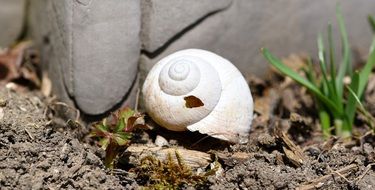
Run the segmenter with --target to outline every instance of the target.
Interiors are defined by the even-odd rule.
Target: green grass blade
[[[356,92],[356,96],[361,97],[368,81],[368,79],[373,68],[375,64],[375,48],[374,50],[375,44],[375,36],[374,36],[371,44],[369,56],[365,65],[364,68],[360,71],[359,76],[359,80],[358,91]]]
[[[337,93],[335,87],[335,82],[332,78],[331,81],[328,77],[327,66],[325,56],[325,51],[323,39],[321,34],[319,34],[318,37],[318,54],[321,72],[323,76],[323,84],[324,94],[333,101],[338,108],[342,111],[343,110],[343,106],[340,98],[338,98]],[[335,76],[330,76],[333,77]]]
[[[318,37],[318,54],[319,60],[321,71],[325,80],[327,80],[327,71],[325,59],[325,51],[323,39],[321,34],[319,34]]]
[[[328,29],[328,38],[329,52],[330,68],[331,84],[333,88],[334,92],[334,96],[336,97],[336,102],[341,105],[341,109],[343,109],[343,105],[342,104],[343,100],[341,94],[338,93],[338,91],[335,79],[336,78],[336,74],[335,55],[333,39],[332,30],[332,26],[333,25],[329,24]]]
[[[330,118],[329,114],[323,109],[320,109],[319,113],[319,117],[322,130],[323,134],[324,137],[327,138],[331,135],[330,128],[331,127]]]
[[[357,104],[362,108],[364,108],[364,107],[359,98],[356,94],[353,89],[352,89],[348,86],[346,86],[346,87],[350,93],[354,98]]]
[[[317,87],[318,86],[316,78],[313,72],[314,70],[312,65],[312,61],[310,57],[308,57],[307,62],[307,69],[304,69],[305,74],[308,80]]]
[[[330,24],[329,23],[328,30],[328,37],[329,51],[330,65],[330,69],[331,77],[335,77],[336,75],[335,55],[333,39],[332,29],[332,25]]]
[[[352,68],[351,61],[350,48],[348,40],[348,38],[343,18],[340,7],[338,6],[336,11],[336,15],[339,26],[340,33],[341,35],[342,47],[343,55],[342,62],[339,68],[338,74],[336,80],[338,95],[342,97],[343,91],[343,87],[344,87],[343,83],[343,79],[346,73],[347,74],[352,75]]]
[[[297,82],[305,87],[310,91],[321,101],[330,109],[336,114],[340,114],[340,111],[332,101],[327,97],[323,95],[320,91],[315,85],[299,75],[299,74],[294,71],[286,66],[277,58],[270,53],[268,49],[264,48],[262,48],[262,52],[264,56],[269,62],[271,64],[276,68],[282,73],[287,76],[288,76]]]
[[[375,22],[374,18],[370,15],[368,17],[368,21],[372,30],[373,33],[375,33]]]
[[[357,96],[358,88],[359,84],[359,80],[360,76],[359,77],[359,72],[356,71],[353,75],[352,80],[350,86],[351,91],[352,89],[353,94],[349,94],[346,105],[346,111],[345,109],[347,119],[350,126],[346,126],[350,129],[343,129],[346,130],[350,130],[351,132],[351,124],[353,124],[354,120],[355,113],[357,102],[355,96]]]

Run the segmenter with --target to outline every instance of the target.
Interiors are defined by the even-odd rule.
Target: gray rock
[[[151,55],[146,53],[141,56],[140,67],[143,75],[159,60],[167,55],[179,50],[189,48],[199,48],[212,51],[228,59],[236,65],[241,71],[245,75],[255,74],[259,76],[265,76],[268,65],[260,52],[260,48],[265,47],[270,48],[272,52],[279,56],[286,56],[292,53],[301,53],[305,52],[315,56],[317,51],[316,39],[319,32],[325,32],[328,22],[334,23],[334,27],[336,27],[335,13],[336,11],[336,3],[339,1],[342,7],[350,40],[352,47],[366,54],[371,40],[371,32],[366,17],[375,10],[375,5],[371,0],[353,1],[347,0],[343,1],[321,0],[312,1],[308,0],[298,0],[284,1],[264,0],[260,1],[252,0],[234,0],[230,7],[206,17],[203,21],[191,28],[168,45],[165,50]],[[339,34],[336,29],[334,32],[338,43],[339,38]]]
[[[58,95],[65,97],[64,92],[69,96],[82,111],[88,114],[100,114],[110,109],[117,104],[126,99],[129,93],[136,82],[137,68],[140,46],[139,34],[140,32],[140,2],[132,0],[108,0],[104,1],[90,0],[77,0],[51,1],[39,0],[32,3],[30,22],[32,27],[31,34],[39,43],[42,50],[42,56],[45,58],[43,63],[54,63],[47,66],[51,76],[54,75],[60,75],[64,82],[64,88],[60,85],[54,88]],[[55,84],[60,79],[54,79]],[[58,72],[62,74],[55,74]]]
[[[339,39],[335,19],[336,3],[341,2],[351,44],[361,55],[366,55],[371,39],[371,31],[367,23],[366,16],[375,10],[375,4],[370,0],[355,1],[345,0],[293,0],[287,1],[265,0],[165,0],[108,0],[104,1],[94,0],[32,0],[29,20],[30,34],[41,48],[43,62],[54,84],[54,91],[62,100],[75,105],[87,114],[100,114],[120,105],[133,105],[138,86],[137,65],[139,61],[141,85],[146,74],[158,60],[178,50],[189,48],[199,48],[212,51],[228,59],[239,68],[244,75],[254,74],[264,76],[269,65],[260,53],[260,47],[267,47],[278,56],[286,56],[292,53],[307,53],[313,56],[317,55],[316,37],[319,32],[325,32],[328,22],[334,23],[335,39]]]
[[[0,0],[0,26],[1,30],[0,37],[0,47],[6,47],[8,46],[15,41],[18,36],[19,36],[22,29],[24,16],[25,0]]]
[[[142,0],[142,30],[141,32],[143,48],[149,52],[153,52],[165,44],[169,40],[177,35],[184,30],[208,15],[226,8],[231,4],[232,0]]]

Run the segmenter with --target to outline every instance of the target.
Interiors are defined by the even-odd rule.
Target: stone
[[[143,49],[149,52],[153,52],[155,51],[181,32],[187,29],[209,15],[222,10],[230,6],[232,0],[142,0],[142,26],[141,33]]]
[[[294,0],[286,1],[264,0],[164,0],[108,0],[104,1],[94,0],[33,0],[29,8],[30,15],[28,19],[29,34],[41,49],[43,67],[48,70],[53,84],[53,91],[64,101],[79,108],[86,114],[95,115],[101,114],[125,105],[133,105],[138,87],[152,66],[162,58],[178,50],[190,48],[197,48],[209,50],[226,58],[236,65],[245,77],[249,75],[266,76],[269,65],[260,53],[260,47],[269,48],[276,56],[285,57],[292,53],[307,53],[316,58],[317,52],[316,38],[319,32],[326,32],[328,22],[333,23],[337,53],[340,49],[339,36],[335,16],[337,3],[341,3],[351,45],[361,56],[367,54],[372,35],[366,16],[374,12],[375,6],[372,0],[353,1],[349,0]],[[141,70],[137,76],[137,64]]]
[[[169,146],[169,144],[167,140],[163,137],[159,135],[157,135],[155,140],[154,144],[159,147]]]
[[[53,1],[40,0],[31,2],[30,15],[31,35],[42,49],[42,59],[48,69],[54,83],[54,91],[66,101],[66,97],[85,113],[91,115],[101,114],[120,104],[130,96],[131,88],[136,84],[137,66],[139,57],[140,43],[139,35],[140,31],[140,2],[132,0],[108,0],[104,1],[90,0],[73,0]],[[56,77],[60,75],[60,80]],[[62,82],[63,84],[55,85]]]
[[[268,47],[272,52],[278,56],[287,56],[292,53],[307,53],[315,58],[317,55],[317,45],[316,41],[318,33],[327,31],[327,26],[329,22],[334,23],[334,32],[335,38],[339,45],[339,35],[336,25],[335,12],[336,14],[336,4],[340,2],[348,31],[350,42],[353,48],[366,55],[372,38],[371,30],[367,22],[367,15],[372,13],[375,9],[375,5],[372,0],[354,1],[346,0],[342,1],[322,0],[296,0],[284,1],[264,0],[260,1],[250,0],[234,0],[230,7],[214,13],[208,16],[198,24],[190,28],[164,47],[163,50],[152,54],[145,52],[141,55],[140,62],[141,76],[144,76],[154,64],[164,57],[178,50],[190,48],[199,48],[208,50],[218,54],[226,58],[236,65],[245,76],[254,74],[261,77],[265,76],[269,65],[260,53],[260,47]],[[341,50],[339,46],[335,50]]]
[[[0,47],[6,47],[12,44],[18,38],[21,33],[24,19],[25,0],[0,0],[0,26],[1,30],[0,37]]]

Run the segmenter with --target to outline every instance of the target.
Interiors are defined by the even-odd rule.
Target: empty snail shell
[[[253,115],[253,101],[249,87],[244,78],[236,67],[227,60],[211,52],[198,49],[188,49],[176,52],[164,58],[154,65],[145,80],[142,91],[146,110],[153,120],[161,126],[174,131],[182,131],[186,130],[195,131],[220,139],[236,143],[243,143],[247,142],[248,136]]]

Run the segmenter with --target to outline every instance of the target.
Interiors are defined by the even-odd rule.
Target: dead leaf
[[[325,142],[324,144],[323,144],[321,149],[324,151],[328,151],[332,149],[332,148],[339,139],[338,137],[332,136],[326,141]]]
[[[190,96],[184,97],[185,102],[185,106],[188,108],[194,108],[204,106],[204,103],[198,98],[192,95]]]
[[[304,156],[303,152],[300,147],[294,144],[292,140],[290,140],[290,139],[285,132],[283,132],[278,121],[275,124],[274,130],[273,132],[276,138],[282,142],[283,146],[283,150],[286,156],[292,164],[298,167],[304,164],[306,159],[305,154]]]
[[[30,87],[31,84],[33,88],[34,87],[40,87],[41,83],[38,74],[39,55],[34,51],[32,49],[32,43],[29,41],[25,41],[17,44],[15,46],[0,53],[0,86],[6,85],[10,82],[16,82],[21,85]]]

